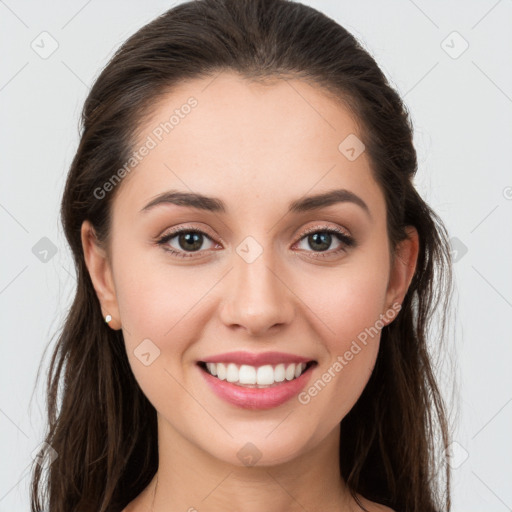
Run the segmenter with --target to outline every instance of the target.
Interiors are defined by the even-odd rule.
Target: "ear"
[[[115,330],[121,328],[120,317],[111,266],[105,250],[98,243],[94,229],[89,221],[85,220],[82,224],[81,229],[81,238],[85,261],[94,288],[101,306],[103,317],[110,314],[112,318],[108,325]]]
[[[419,237],[416,228],[412,226],[406,226],[407,238],[400,242],[397,247],[395,253],[394,261],[392,262],[386,295],[386,312],[396,304],[402,304],[415,272],[419,249]]]

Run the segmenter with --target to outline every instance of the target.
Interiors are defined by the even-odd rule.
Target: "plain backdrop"
[[[512,0],[451,1],[401,0],[385,1],[312,0],[305,2],[330,16],[354,34],[373,56],[404,99],[413,119],[419,162],[417,188],[447,225],[452,241],[456,287],[450,342],[454,354],[442,353],[441,362],[452,358],[455,364],[439,371],[442,387],[456,422],[452,454],[454,512],[500,512],[512,509],[512,339],[512,64]],[[0,0],[1,65],[0,69],[1,155],[0,222],[2,230],[0,292],[1,331],[0,374],[0,512],[29,511],[29,467],[34,450],[41,444],[44,427],[44,387],[49,350],[36,388],[36,375],[44,351],[62,322],[73,295],[75,280],[71,257],[57,215],[65,178],[78,143],[78,117],[92,83],[119,45],[131,34],[174,4],[163,1],[30,1]],[[458,398],[451,400],[450,378],[456,378]]]

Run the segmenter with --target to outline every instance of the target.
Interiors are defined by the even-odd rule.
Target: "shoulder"
[[[362,495],[358,494],[358,498],[363,506],[369,511],[367,512],[396,512],[396,511],[386,506],[369,500],[363,497]]]
[[[369,508],[369,511],[372,512],[396,512],[396,511],[386,506],[377,503],[371,502],[373,507],[374,508]]]

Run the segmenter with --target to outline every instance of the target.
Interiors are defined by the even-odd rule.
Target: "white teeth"
[[[258,367],[247,365],[243,365],[239,366],[233,363],[206,363],[207,372],[221,380],[249,387],[264,386],[262,387],[270,386],[276,383],[283,382],[285,379],[289,381],[299,377],[304,371],[306,367],[306,363],[277,364],[274,368],[272,365],[265,365]]]
[[[232,363],[229,363],[227,367],[226,378],[227,382],[237,382],[239,378],[239,371],[236,365]]]
[[[211,363],[206,363],[208,370],[212,375],[216,376],[217,374],[217,369],[215,364]]]
[[[285,380],[285,365],[283,364],[279,364],[275,367],[274,372],[274,376],[275,382],[281,382]]]
[[[258,368],[257,373],[257,385],[270,385],[275,383],[274,375],[274,371],[271,365],[265,365]]]
[[[213,363],[212,364],[215,368],[216,366],[216,370],[217,376],[220,380],[225,380],[226,378],[226,367],[224,364],[220,363],[217,364]]]
[[[238,381],[242,384],[257,384],[257,372],[255,368],[251,366],[245,365],[241,365],[239,370]]]

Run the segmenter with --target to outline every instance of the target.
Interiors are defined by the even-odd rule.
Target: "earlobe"
[[[407,234],[407,238],[400,242],[396,248],[395,257],[390,271],[390,275],[386,297],[386,309],[392,308],[394,304],[402,304],[414,275],[416,268],[419,249],[419,237],[416,228],[408,225],[405,229]]]
[[[81,230],[81,238],[85,261],[92,283],[101,306],[103,316],[104,320],[109,314],[111,318],[107,323],[112,329],[120,329],[120,319],[114,282],[111,267],[105,250],[98,244],[94,230],[90,222],[86,220],[82,223]]]

